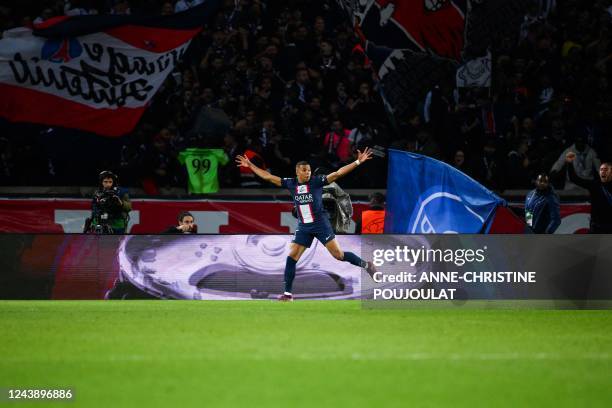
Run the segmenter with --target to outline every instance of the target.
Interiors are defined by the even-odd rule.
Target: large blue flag
[[[501,205],[505,205],[505,201],[468,176],[447,164],[428,157],[412,153],[389,149],[389,158],[386,211],[384,233],[407,234],[446,233],[479,233],[488,231],[497,207]]]

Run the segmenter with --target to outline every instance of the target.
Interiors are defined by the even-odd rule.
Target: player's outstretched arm
[[[368,147],[366,147],[363,152],[357,150],[358,154],[357,160],[342,167],[336,171],[327,175],[327,182],[331,183],[344,176],[348,174],[364,162],[371,159],[372,154],[372,150]]]
[[[255,165],[245,156],[237,155],[235,161],[238,167],[247,167],[251,169],[256,175],[265,180],[277,186],[281,187],[281,178],[270,173],[260,168]]]

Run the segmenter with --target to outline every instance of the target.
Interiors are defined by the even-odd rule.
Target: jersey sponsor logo
[[[302,204],[311,203],[314,201],[312,194],[310,193],[310,189],[308,184],[305,184],[301,185],[297,185],[296,188],[296,195],[294,196],[294,200],[298,203]]]
[[[296,201],[301,204],[310,203],[314,202],[312,194],[304,194],[302,195],[297,195],[294,197],[295,201]]]
[[[413,212],[409,226],[411,233],[421,233],[425,234],[436,233],[458,233],[459,230],[465,230],[467,225],[473,225],[480,226],[486,221],[468,206],[459,196],[446,192],[437,192],[428,195],[424,195],[420,201],[420,205],[416,206]]]

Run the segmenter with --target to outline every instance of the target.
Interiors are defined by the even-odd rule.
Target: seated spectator
[[[178,225],[170,227],[163,232],[163,234],[197,234],[197,226],[194,222],[194,218],[192,214],[187,211],[183,211],[178,215],[177,220]]]

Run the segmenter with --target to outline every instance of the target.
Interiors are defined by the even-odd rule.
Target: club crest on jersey
[[[304,194],[308,193],[308,185],[298,185],[297,188],[297,193],[300,194]]]

